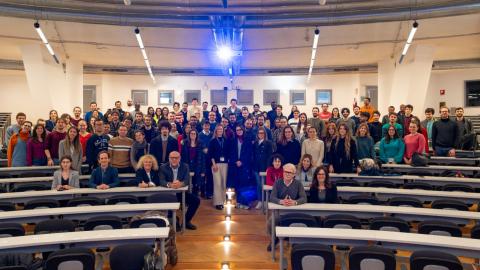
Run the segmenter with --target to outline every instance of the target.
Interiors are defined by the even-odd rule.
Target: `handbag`
[[[416,152],[412,154],[411,166],[418,167],[424,167],[428,166],[428,158],[425,156]]]

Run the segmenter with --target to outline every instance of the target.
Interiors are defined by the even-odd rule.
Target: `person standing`
[[[48,166],[52,166],[56,164],[59,164],[59,144],[61,140],[65,139],[66,135],[66,123],[64,119],[62,118],[58,118],[56,122],[55,130],[47,135],[46,140],[46,145],[45,154],[47,158]]]
[[[370,124],[373,120],[373,116],[375,109],[370,103],[371,101],[370,97],[365,97],[363,101],[365,105],[360,108],[360,112],[368,112],[370,117],[368,120],[368,121]]]
[[[421,121],[421,126],[423,126],[427,131],[428,141],[430,147],[432,143],[432,131],[435,120],[433,117],[435,113],[435,110],[432,108],[428,108],[426,109],[425,110],[425,120]]]
[[[211,161],[212,166],[211,166],[213,178],[213,203],[217,210],[223,210],[223,204],[226,192],[226,183],[227,179],[228,167],[229,147],[224,135],[224,129],[222,125],[217,125],[215,129],[213,137],[209,144],[208,151],[209,158]]]
[[[130,153],[133,142],[133,140],[127,137],[127,128],[123,125],[121,125],[118,130],[118,136],[113,138],[109,140],[108,147],[108,152],[111,159],[111,165],[118,170],[119,173],[130,173],[134,171],[131,165],[130,158]]]
[[[253,157],[254,161],[253,164],[253,173],[256,181],[257,189],[257,200],[262,197],[263,183],[262,178],[260,175],[261,172],[266,172],[268,167],[269,167],[271,158],[273,153],[273,144],[267,137],[266,132],[264,127],[259,127],[256,134],[256,140],[254,144]],[[259,201],[256,206],[256,210],[261,208],[261,202]]]
[[[79,138],[78,129],[73,126],[68,129],[66,138],[59,142],[59,150],[58,157],[69,156],[71,159],[71,167],[80,174],[81,172],[82,161],[83,153]]]
[[[326,130],[326,125],[324,121],[319,117],[319,108],[317,107],[313,107],[312,110],[312,115],[313,117],[308,119],[306,123],[313,127],[317,130],[317,136],[320,138],[324,136],[325,136]],[[327,108],[328,110],[328,106],[327,104]]]
[[[45,154],[46,140],[46,130],[44,125],[36,124],[33,130],[33,136],[28,140],[27,145],[27,166],[47,166],[47,159]]]
[[[279,142],[277,142],[276,152],[284,157],[284,162],[287,163],[298,164],[300,160],[301,154],[301,146],[298,140],[295,139],[293,130],[290,126],[286,126],[283,130],[283,132]]]
[[[309,127],[307,133],[308,131],[308,139],[304,140],[302,144],[301,156],[303,156],[307,154],[311,155],[312,159],[312,166],[315,167],[321,166],[323,164],[324,152],[325,149],[323,141],[319,139],[316,133],[316,129],[313,127]]]
[[[325,103],[321,105],[322,111],[319,115],[319,118],[323,120],[326,124],[332,116],[332,113],[328,111],[329,106],[327,106],[329,105]]]
[[[23,127],[23,125],[26,120],[26,114],[22,112],[18,112],[16,116],[16,124],[13,124],[7,128],[5,136],[6,146],[8,146],[11,137],[15,134],[20,132],[20,131]]]
[[[329,171],[331,173],[352,173],[354,167],[356,171],[359,172],[359,162],[357,154],[357,149],[355,141],[352,137],[348,128],[345,124],[340,124],[338,128],[338,135],[332,141],[328,155]]]
[[[29,121],[24,121],[22,128],[19,132],[12,135],[8,144],[7,153],[7,159],[8,167],[21,167],[26,166],[27,162],[27,143],[30,137],[30,132],[33,124]]]
[[[456,115],[455,119],[458,127],[457,138],[457,143],[456,147],[460,149],[470,150],[475,147],[476,141],[476,137],[471,120],[464,117],[464,109],[461,107],[457,107],[455,110],[455,115]]]
[[[191,172],[194,173],[192,184],[192,192],[196,197],[199,191],[205,191],[205,184],[203,180],[205,176],[205,158],[202,145],[199,139],[198,133],[196,129],[191,129],[187,136],[181,143],[182,147],[181,156],[181,162],[189,165]]]
[[[418,153],[418,154],[422,155],[425,153],[425,149],[426,141],[424,136],[420,133],[418,133],[419,127],[419,123],[415,122],[417,121],[412,121],[411,123],[410,121],[409,131],[410,133],[404,137],[405,148],[404,157],[404,162],[409,165],[412,164],[412,157],[414,153]]]
[[[94,124],[95,128],[95,133],[88,139],[86,149],[86,161],[88,164],[91,171],[97,167],[98,165],[97,159],[100,152],[104,151],[108,153],[108,144],[110,137],[104,134],[104,125],[103,120],[97,119]]]
[[[442,107],[440,110],[441,119],[437,121],[433,124],[432,131],[432,144],[434,155],[441,156],[455,156],[455,146],[457,142],[458,138],[458,128],[457,123],[449,118],[449,109],[446,107]],[[407,141],[404,142],[407,144]]]
[[[78,125],[81,120],[82,120],[81,115],[82,111],[80,107],[76,106],[73,110],[73,117],[70,118],[70,121],[71,125],[78,128],[79,127]]]
[[[159,126],[160,128],[160,134],[151,141],[150,146],[150,152],[157,160],[161,164],[167,163],[169,154],[173,151],[179,151],[178,141],[174,138],[169,135],[171,126],[167,121],[161,121]]]

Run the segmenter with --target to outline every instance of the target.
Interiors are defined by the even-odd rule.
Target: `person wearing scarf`
[[[133,168],[137,168],[138,161],[139,161],[141,157],[149,153],[149,144],[146,142],[144,133],[140,130],[136,130],[138,131],[135,131],[135,140],[132,145],[131,147],[130,154],[130,160]]]

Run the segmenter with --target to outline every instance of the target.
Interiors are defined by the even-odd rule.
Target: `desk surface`
[[[30,248],[59,244],[72,244],[94,242],[124,241],[133,240],[150,240],[159,239],[168,237],[169,228],[165,227],[166,228],[142,228],[128,229],[108,230],[88,231],[84,231],[61,233],[57,233],[38,235],[33,235],[14,237],[0,238],[0,251],[4,251],[9,249]]]
[[[455,170],[464,171],[476,171],[480,170],[480,167],[474,166],[455,166],[435,165],[431,165],[424,167],[414,167],[410,165],[404,164],[385,164],[381,166],[383,167],[382,168],[392,169],[396,169],[427,170],[452,170],[457,171]]]
[[[461,219],[470,220],[480,220],[480,213],[471,211],[463,211],[443,209],[421,208],[394,206],[371,205],[349,204],[320,204],[310,203],[294,206],[285,206],[268,202],[268,209],[272,210],[289,211],[323,211],[328,212],[368,213],[377,213],[381,214],[386,213],[402,215],[417,216],[440,217]]]
[[[6,193],[0,193],[0,200],[8,200],[25,198],[52,197],[61,197],[77,195],[96,195],[94,194],[103,195],[130,194],[134,194],[139,195],[142,193],[163,192],[183,192],[188,191],[188,187],[183,187],[178,189],[174,189],[163,187],[140,188],[138,187],[118,187],[104,190],[89,188],[78,188],[69,190],[59,191],[55,190],[37,191],[16,192]]]
[[[480,200],[480,193],[465,192],[453,191],[437,191],[431,190],[409,189],[386,188],[376,187],[352,187],[343,186],[337,187],[338,193],[365,193],[386,194],[390,194],[408,196],[414,196],[437,197],[442,197],[456,199],[473,199]]]
[[[480,178],[464,177],[452,177],[430,176],[406,175],[384,176],[370,176],[360,175],[352,173],[346,173],[342,174],[332,173],[329,176],[333,179],[340,179],[344,178],[348,179],[373,180],[384,180],[389,181],[387,180],[396,181],[394,180],[401,181],[409,180],[418,181],[445,182],[452,183],[471,183],[480,184]]]
[[[109,205],[87,206],[68,207],[52,208],[25,210],[0,212],[0,221],[21,219],[37,217],[45,217],[61,215],[66,217],[87,214],[104,214],[106,213],[114,215],[118,213],[129,212],[142,212],[156,210],[176,210],[180,208],[180,203],[148,203],[146,204],[129,204]]]
[[[276,227],[276,236],[280,237],[301,238],[323,239],[338,240],[367,241],[376,241],[388,243],[397,243],[403,245],[416,245],[432,247],[446,248],[471,251],[480,252],[480,240],[468,238],[431,235],[411,233],[393,232],[373,230],[345,229],[317,228],[311,228],[295,227],[294,229],[290,227]]]

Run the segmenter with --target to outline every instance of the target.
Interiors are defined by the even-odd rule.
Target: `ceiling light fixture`
[[[414,36],[417,30],[419,25],[417,21],[414,21],[413,25],[403,49],[402,53],[400,57],[399,62],[401,64],[404,58],[407,53],[409,48],[411,45],[413,41]]]
[[[140,34],[140,32],[139,28],[136,28],[134,31],[139,46],[144,60],[146,66],[150,76],[154,83],[156,83],[156,81],[151,68],[150,62],[147,55],[142,38]]]
[[[233,54],[233,52],[230,47],[224,46],[225,47],[220,47],[217,52],[217,56],[222,60],[224,61],[228,61],[232,58]]]
[[[42,30],[40,27],[40,23],[36,22],[34,23],[34,27],[41,39],[43,43],[46,47],[49,52],[52,56],[57,64],[59,64],[59,61],[53,50],[53,49],[49,43]]]
[[[318,43],[319,35],[320,31],[317,27],[314,32],[314,39],[312,47],[311,59],[309,69],[307,78],[307,82],[309,82],[311,78],[313,70],[314,62],[315,62],[316,54]]]

